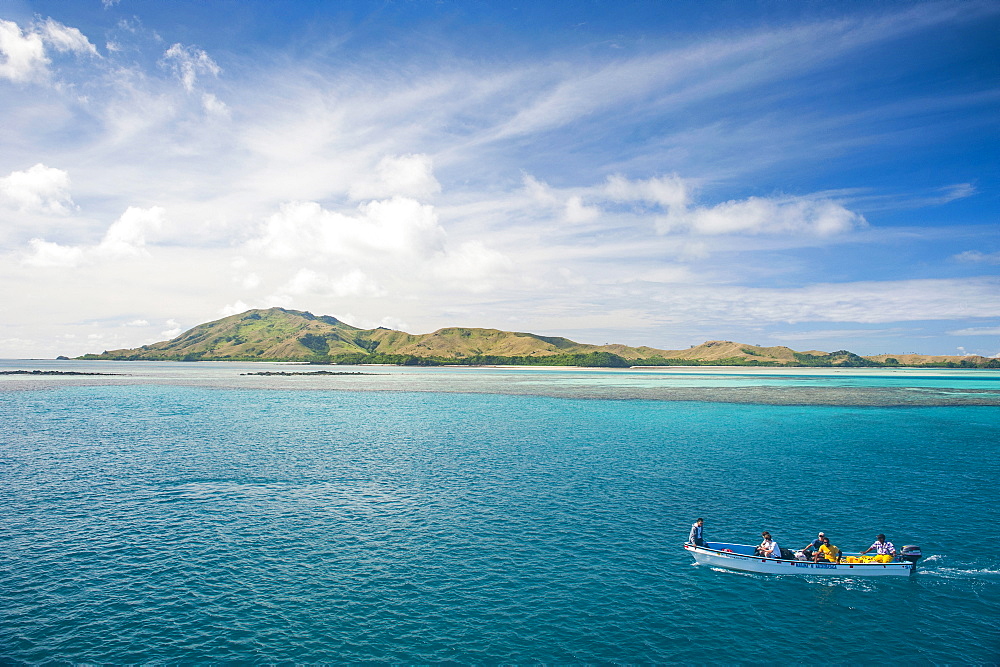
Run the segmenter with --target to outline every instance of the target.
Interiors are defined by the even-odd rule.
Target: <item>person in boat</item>
[[[867,549],[859,554],[864,555],[870,551],[875,550],[877,555],[887,555],[893,557],[896,555],[896,550],[893,544],[887,541],[884,534],[878,534],[875,543]]]
[[[755,549],[755,555],[776,558],[781,558],[781,553],[779,545],[772,537],[769,532],[765,531],[762,534],[763,542]]]
[[[825,536],[822,539],[822,543],[819,548],[815,553],[813,557],[814,563],[819,561],[821,557],[830,562],[836,563],[841,561],[842,553],[839,548],[831,544],[829,538]]]
[[[688,543],[701,547],[706,546],[703,529],[704,525],[704,518],[698,518],[691,528]]]
[[[800,551],[808,558],[812,558],[812,557],[822,544],[823,537],[826,535],[822,531],[818,533],[817,538],[813,540],[805,547]]]

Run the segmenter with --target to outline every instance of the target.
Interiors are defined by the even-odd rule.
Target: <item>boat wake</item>
[[[967,569],[951,567],[940,567],[916,572],[918,575],[931,576],[953,579],[978,579],[995,580],[1000,579],[1000,570],[983,568],[977,569],[975,568]]]
[[[746,572],[723,568],[709,566],[710,570],[717,572],[746,577],[751,579],[764,580],[769,578],[756,573]]]

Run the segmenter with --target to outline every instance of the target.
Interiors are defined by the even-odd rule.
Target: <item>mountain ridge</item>
[[[814,350],[799,352],[784,346],[759,346],[726,341],[709,341],[680,351],[643,346],[635,347],[619,344],[591,345],[561,337],[486,328],[446,327],[427,334],[413,334],[388,328],[360,329],[331,316],[315,316],[311,312],[276,308],[256,309],[197,325],[174,338],[144,346],[84,355],[80,359],[98,360],[269,361],[293,361],[319,363],[370,363],[499,365],[503,364],[610,366],[645,365],[870,366],[929,365],[968,367],[1000,367],[1000,361],[979,356],[967,357],[941,355],[883,354],[863,357],[844,350],[831,353]]]

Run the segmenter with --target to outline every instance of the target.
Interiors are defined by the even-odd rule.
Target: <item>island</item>
[[[482,328],[447,327],[428,334],[412,334],[388,328],[360,329],[332,317],[276,307],[252,310],[199,325],[170,340],[134,348],[83,355],[80,360],[231,361],[300,362],[316,364],[349,365],[375,364],[435,366],[446,365],[472,365],[571,366],[617,368],[644,366],[893,367],[1000,368],[1000,360],[978,356],[938,356],[911,354],[886,354],[863,356],[844,350],[829,352],[813,350],[801,352],[784,346],[761,346],[725,341],[708,341],[681,351],[616,344],[597,345],[578,343],[566,338]]]

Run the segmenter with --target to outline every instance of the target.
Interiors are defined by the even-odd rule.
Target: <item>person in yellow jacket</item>
[[[841,549],[831,544],[829,538],[825,536],[822,539],[822,543],[819,548],[815,553],[813,558],[814,562],[818,562],[821,557],[830,562],[840,562],[842,555]]]

